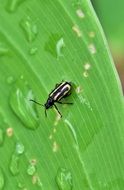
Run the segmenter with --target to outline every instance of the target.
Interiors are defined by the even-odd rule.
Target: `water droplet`
[[[27,170],[27,174],[32,176],[32,174],[33,176],[36,171],[36,167],[34,165],[30,164],[29,163]]]
[[[62,50],[64,46],[65,48],[64,39],[62,38],[60,38],[57,42],[56,46],[57,58],[61,57],[62,55],[63,57]]]
[[[14,80],[13,76],[9,76],[7,79],[7,83],[10,84],[11,84],[15,81]]]
[[[32,91],[28,84],[24,79],[23,77],[22,77],[18,79],[16,83],[14,83],[10,96],[10,104],[12,109],[18,117],[21,120],[25,127],[27,127],[29,129],[36,129],[39,125],[39,119],[38,114],[35,108],[35,104],[34,104],[30,101],[29,100],[34,98]]]
[[[24,32],[27,40],[29,41],[27,42],[33,42],[31,41],[35,40],[36,37],[38,33],[38,29],[37,24],[30,18],[32,17],[27,16],[27,17],[22,19],[20,23],[20,25]]]
[[[81,37],[82,36],[82,32],[80,31],[79,26],[75,25],[72,27],[73,32],[74,31],[78,37]]]
[[[60,190],[72,190],[73,186],[72,181],[72,176],[71,172],[64,168],[59,168],[57,172],[56,181],[58,186]]]
[[[14,153],[14,155],[13,153],[11,159],[10,163],[9,168],[12,174],[13,175],[17,175],[19,172],[19,156],[18,155]]]
[[[82,19],[82,18],[86,17],[85,16],[83,12],[82,9],[77,9],[76,12],[77,16]]]
[[[4,187],[5,180],[4,179],[4,175],[2,169],[0,167],[0,190],[2,190]]]
[[[13,135],[13,128],[10,127],[6,129],[6,133],[8,137],[12,137]]]
[[[9,12],[15,12],[20,4],[24,2],[25,1],[27,0],[8,0],[6,7],[6,10]]]
[[[17,175],[19,172],[19,165],[20,155],[23,154],[24,150],[24,146],[21,142],[17,142],[15,146],[15,149],[13,154],[12,154],[9,166],[10,172],[11,170],[12,175]]]
[[[7,45],[1,42],[0,43],[0,56],[9,55],[9,50],[7,46],[5,46]]]
[[[31,55],[35,55],[37,53],[38,49],[37,47],[32,47],[29,51],[30,56]]]
[[[19,154],[23,154],[24,150],[24,146],[21,142],[17,142],[19,143],[16,143],[16,153]]]
[[[94,44],[90,44],[89,43],[88,48],[91,54],[95,54],[96,53],[96,49]]]
[[[63,55],[62,51],[65,46],[64,40],[63,37],[58,34],[51,34],[49,37],[49,38],[45,45],[45,50],[51,54],[55,57],[58,58],[62,56],[63,56]]]
[[[0,128],[0,147],[2,145],[4,140],[4,136],[3,129]]]

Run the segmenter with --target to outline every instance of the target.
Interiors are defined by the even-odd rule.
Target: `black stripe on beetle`
[[[62,99],[70,95],[71,94],[72,86],[70,82],[61,82],[60,84],[56,84],[56,86],[49,95],[47,100],[45,104],[43,105],[38,102],[35,102],[37,101],[31,99],[30,101],[31,101],[37,104],[45,107],[45,115],[47,116],[46,110],[53,107],[53,105],[59,114],[61,118],[62,116],[62,115],[58,109],[55,103],[64,104],[72,104],[74,103],[65,102],[61,102]]]

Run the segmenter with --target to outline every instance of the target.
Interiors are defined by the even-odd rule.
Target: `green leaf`
[[[92,1],[94,5],[95,9],[103,27],[110,44],[112,50],[116,55],[116,57],[118,53],[119,54],[123,56],[124,46],[124,34],[123,36],[124,30],[124,22],[122,22],[124,19],[124,11],[123,13],[124,2],[123,0],[119,0],[119,4],[117,1],[113,3],[113,0],[105,0],[103,1],[95,0],[93,1]],[[112,6],[112,10],[110,12],[110,10]]]
[[[124,117],[123,96],[119,81],[102,29],[91,5],[88,0],[56,0],[36,1],[12,0],[4,1],[0,0],[0,91],[0,151],[0,189],[11,190],[9,189],[52,190],[108,190],[123,189],[124,185],[123,155],[124,151]],[[28,100],[33,99],[42,104],[46,103],[49,93],[62,81],[68,81],[72,82],[72,94],[62,101],[73,102],[73,105],[66,105],[56,104],[63,117],[61,119],[54,108],[47,110],[47,119],[44,114],[44,107],[35,104]]]

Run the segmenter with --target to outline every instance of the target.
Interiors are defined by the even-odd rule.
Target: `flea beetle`
[[[62,115],[58,109],[55,103],[64,104],[72,104],[74,103],[65,102],[61,102],[62,99],[70,95],[71,93],[72,86],[70,82],[61,82],[60,84],[56,84],[55,88],[52,91],[49,95],[47,100],[45,104],[43,105],[38,102],[37,102],[34,100],[31,99],[29,100],[37,104],[45,107],[45,116],[47,116],[46,110],[53,107],[53,105],[59,114],[61,118],[62,116]]]

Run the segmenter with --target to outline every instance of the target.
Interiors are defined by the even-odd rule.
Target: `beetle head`
[[[48,109],[53,106],[54,103],[52,98],[48,98],[47,102],[44,104],[45,109]]]

